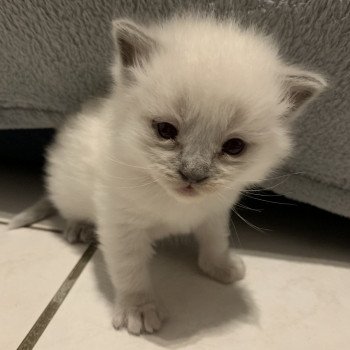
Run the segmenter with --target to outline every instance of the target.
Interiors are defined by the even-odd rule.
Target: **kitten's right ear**
[[[151,53],[156,47],[156,43],[154,39],[149,36],[144,28],[129,20],[123,19],[113,20],[113,25],[112,34],[120,55],[122,64],[126,69],[138,65],[142,65],[142,63],[148,59]]]

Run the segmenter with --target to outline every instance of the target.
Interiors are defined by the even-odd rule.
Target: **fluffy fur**
[[[49,199],[69,223],[90,222],[95,224],[111,277],[117,292],[114,322],[116,328],[127,327],[130,333],[152,332],[161,328],[162,316],[150,281],[148,262],[153,253],[152,242],[169,235],[194,233],[199,243],[199,266],[206,274],[225,284],[244,278],[245,268],[239,257],[230,255],[228,242],[230,209],[246,186],[263,180],[267,173],[287,156],[291,148],[290,127],[291,121],[313,97],[326,85],[321,76],[284,63],[271,39],[257,33],[253,29],[246,30],[230,22],[219,22],[210,18],[183,17],[145,28],[125,19],[113,22],[113,34],[117,51],[112,71],[116,86],[108,98],[90,103],[62,129],[47,156],[47,187]],[[247,146],[242,154],[235,157],[222,153],[222,146],[227,140],[235,137],[244,140]],[[165,140],[160,138],[153,126],[158,122],[169,122],[178,128],[177,140]],[[178,174],[184,169],[189,175],[206,177],[205,181],[190,184]]]

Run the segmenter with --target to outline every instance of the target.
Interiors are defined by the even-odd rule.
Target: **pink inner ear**
[[[136,24],[129,21],[113,21],[114,32],[113,32],[121,57],[124,68],[128,68],[134,66],[137,64],[141,64],[143,60],[147,60],[149,58],[150,54],[157,46],[155,40],[149,36],[146,32],[143,31],[144,28]]]
[[[289,74],[285,76],[284,81],[284,86],[285,90],[284,94],[284,100],[287,100],[290,104],[290,114],[294,117],[315,97],[321,92],[323,91],[327,84],[324,78],[320,75],[316,73],[306,71],[295,68],[293,74]]]
[[[299,88],[299,90],[293,91],[291,91],[290,100],[292,104],[292,111],[294,111],[298,109],[301,106],[308,100],[312,97],[313,93],[311,90],[310,90]]]
[[[131,45],[128,41],[123,38],[118,38],[118,47],[119,45],[122,60],[123,66],[127,67],[132,66],[135,64],[136,50],[135,46]]]

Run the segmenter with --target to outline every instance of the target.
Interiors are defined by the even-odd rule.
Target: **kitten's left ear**
[[[145,28],[127,19],[119,19],[113,21],[113,25],[112,34],[120,55],[122,64],[126,69],[137,65],[141,65],[143,61],[148,60],[150,53],[156,48],[156,42],[147,32]]]
[[[298,116],[310,102],[316,98],[327,86],[326,80],[319,74],[307,71],[292,67],[288,67],[287,71],[284,75],[283,85],[285,90],[284,93],[284,99],[290,103],[290,109],[287,116],[289,118],[294,118]]]

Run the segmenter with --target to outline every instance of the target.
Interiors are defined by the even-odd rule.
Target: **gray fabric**
[[[108,88],[110,83],[107,67],[112,55],[112,45],[109,34],[110,21],[113,17],[128,16],[142,20],[159,18],[177,11],[192,7],[212,12],[218,15],[237,19],[245,24],[253,23],[275,35],[281,45],[283,55],[293,62],[298,62],[327,74],[331,82],[331,87],[318,102],[312,105],[297,123],[296,133],[297,149],[284,170],[288,173],[302,173],[298,176],[292,176],[275,190],[289,196],[350,217],[350,120],[350,2],[338,0],[234,0],[118,0],[45,1],[41,0],[19,1],[0,0],[0,129],[56,126],[63,119],[63,115],[78,108],[81,102],[93,95],[103,94]]]
[[[350,191],[340,187],[333,183],[327,183],[319,181],[309,177],[308,174],[301,174],[289,173],[285,171],[281,171],[281,177],[273,181],[267,181],[265,185],[267,189],[270,188],[274,191],[292,199],[307,203],[312,204],[326,210],[343,216],[350,217]],[[266,197],[254,197],[258,198],[257,203]]]

